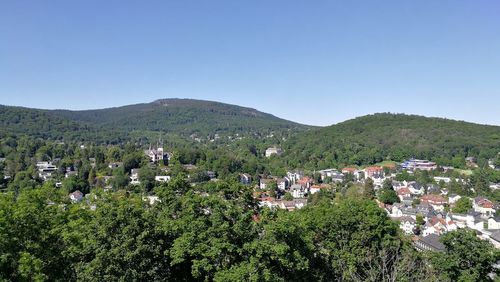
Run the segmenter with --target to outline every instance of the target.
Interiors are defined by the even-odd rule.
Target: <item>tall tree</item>
[[[498,269],[494,266],[500,258],[500,252],[487,241],[479,239],[476,235],[475,231],[466,229],[461,229],[444,234],[441,239],[446,248],[444,252],[438,252],[433,254],[431,258],[432,264],[438,277],[439,281],[493,281],[489,274],[494,273],[498,273]]]
[[[368,199],[374,199],[375,197],[374,183],[372,179],[370,178],[368,178],[365,180],[363,192],[363,196]]]

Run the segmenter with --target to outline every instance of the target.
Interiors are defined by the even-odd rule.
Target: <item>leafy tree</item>
[[[375,193],[373,180],[371,178],[367,178],[365,181],[363,192],[363,196],[368,199],[372,199],[375,198]]]
[[[493,281],[488,274],[493,273],[499,272],[494,266],[500,258],[500,254],[498,250],[493,247],[489,242],[478,238],[473,230],[461,229],[442,235],[441,239],[446,249],[444,252],[438,252],[433,254],[431,258],[432,264],[440,281]]]
[[[168,279],[172,276],[169,257],[164,255],[172,243],[172,239],[167,232],[159,231],[153,209],[143,209],[143,200],[137,195],[125,198],[106,197],[98,203],[99,207],[95,212],[91,213],[77,209],[71,209],[72,222],[64,232],[64,242],[68,247],[67,256],[72,261],[77,280],[89,281],[100,280],[126,280],[130,281],[145,280],[159,280]]]
[[[392,183],[392,180],[388,178],[383,181],[382,189],[385,190],[394,190]]]
[[[143,188],[145,192],[149,192],[154,188],[155,182],[155,174],[153,170],[147,166],[143,166],[139,171],[139,179]]]
[[[479,169],[479,170],[475,172],[472,176],[471,182],[474,183],[474,188],[477,194],[482,195],[484,195],[490,192],[488,175],[486,170],[484,169]]]
[[[291,193],[290,192],[286,192],[288,193],[285,193],[284,198],[284,200],[288,201],[292,201],[294,199]]]
[[[142,155],[141,152],[133,152],[135,153],[131,153],[124,155],[123,160],[123,168],[126,173],[128,173],[132,170],[130,169],[139,168],[144,159],[143,153]]]
[[[461,197],[455,204],[455,208],[454,206],[453,211],[455,213],[465,213],[469,212],[472,208],[472,202],[469,198],[465,197]]]
[[[16,201],[11,193],[0,193],[0,280],[24,281],[39,280],[60,281],[72,279],[70,263],[64,255],[65,247],[61,235],[61,230],[66,223],[66,218],[62,209],[56,205],[48,205],[47,202],[63,202],[62,195],[52,187],[45,187],[33,190],[23,189]]]
[[[423,216],[421,215],[423,214],[417,214],[416,217],[416,224],[419,226],[421,226],[425,224],[425,221]]]
[[[117,169],[113,171],[113,177],[111,181],[111,182],[113,189],[121,189],[125,188],[128,184],[129,182],[129,178],[127,174],[121,169]]]
[[[500,167],[500,155],[497,155],[497,157],[495,157],[493,161],[493,165],[496,167]]]
[[[390,189],[381,189],[381,191],[379,193],[378,199],[385,204],[392,204],[400,201],[398,196],[396,192],[394,190]]]

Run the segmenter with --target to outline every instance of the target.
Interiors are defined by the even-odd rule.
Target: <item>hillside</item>
[[[217,134],[224,135],[249,135],[259,137],[266,136],[272,132],[285,134],[306,129],[310,127],[289,121],[249,108],[215,102],[186,99],[165,99],[152,102],[105,109],[76,111],[64,110],[44,110],[5,106],[0,107],[0,123],[3,133],[16,134],[26,134],[36,137],[56,139],[73,139],[104,142],[115,142],[146,133],[161,132],[184,136],[196,135],[203,138]]]
[[[388,159],[399,161],[411,157],[431,159],[443,164],[453,165],[463,161],[465,156],[472,156],[485,158],[495,156],[500,150],[500,126],[482,125],[459,121],[437,118],[430,118],[412,115],[382,113],[360,117],[327,127],[308,131],[289,140],[285,146],[286,152],[283,158],[290,164],[301,164],[311,168],[325,168],[331,166],[355,164],[359,165],[376,163]]]
[[[274,131],[279,131],[289,129],[306,129],[306,126],[295,123],[249,108],[216,102],[188,99],[163,99],[148,103],[131,105],[120,107],[95,110],[76,111],[58,110],[48,112],[75,121],[100,125],[106,128],[114,128],[128,131],[145,129],[153,131],[160,131],[185,135],[195,134],[203,136],[216,133],[223,134],[253,134],[262,135]]]

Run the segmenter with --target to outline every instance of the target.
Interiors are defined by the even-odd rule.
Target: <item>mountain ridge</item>
[[[10,131],[19,134],[23,134],[23,126],[29,134],[37,137],[61,139],[68,135],[66,131],[94,132],[99,133],[109,130],[113,131],[122,139],[128,137],[130,132],[137,131],[163,132],[189,136],[194,135],[200,137],[217,134],[224,135],[249,135],[260,137],[270,134],[283,134],[287,135],[291,132],[307,130],[314,127],[286,120],[251,108],[217,102],[191,99],[166,98],[147,103],[143,103],[93,110],[50,110],[11,106],[0,106],[0,124],[6,133]],[[36,123],[40,123],[40,119],[45,123],[39,128],[50,133],[40,132]],[[61,125],[51,132],[53,121]]]

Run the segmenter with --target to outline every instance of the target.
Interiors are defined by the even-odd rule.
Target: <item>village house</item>
[[[429,194],[422,196],[420,199],[421,203],[427,203],[432,206],[435,210],[442,211],[443,211],[446,204],[448,203],[446,199],[442,196],[440,195]]]
[[[309,189],[314,182],[313,179],[307,176],[305,176],[298,180],[296,184],[300,185],[306,188],[307,189]]]
[[[337,170],[338,169],[331,169],[319,170],[320,176],[322,181],[325,181],[326,178],[330,178],[333,182],[342,182],[344,178],[344,175]]]
[[[111,169],[115,169],[124,165],[123,164],[122,162],[110,162],[108,166]]]
[[[276,201],[279,208],[281,209],[285,209],[289,211],[293,211],[297,209],[300,209],[306,206],[307,204],[307,200],[305,199],[295,199],[291,201],[288,201],[282,200]]]
[[[466,214],[448,213],[449,217],[455,222],[459,229],[460,228],[466,228],[466,227],[477,230],[481,230],[484,229],[484,221],[481,217],[481,214],[473,211]]]
[[[252,176],[251,175],[246,173],[242,173],[241,175],[240,173],[240,183],[241,183],[246,185],[251,184],[252,180]]]
[[[490,217],[487,222],[487,228],[493,230],[500,229],[500,217]]]
[[[477,168],[478,167],[477,163],[477,159],[474,157],[467,157],[465,158],[466,166],[474,168]]]
[[[206,171],[207,176],[211,179],[217,178],[216,177],[216,173],[213,171]]]
[[[37,165],[38,173],[39,177],[43,179],[45,181],[50,179],[54,176],[52,175],[57,172],[57,167],[50,162],[37,162],[36,167]]]
[[[437,252],[446,250],[444,244],[440,242],[440,238],[439,235],[433,234],[429,234],[431,235],[425,236],[420,238],[414,242],[415,247],[420,251],[432,251]]]
[[[458,227],[456,223],[450,218],[452,217],[443,217],[440,215],[438,215],[428,219],[425,224],[422,232],[423,236],[426,236],[431,234],[435,234],[440,235],[445,233],[448,232],[456,230]]]
[[[483,197],[476,197],[473,202],[473,207],[474,211],[481,213],[482,216],[486,218],[491,217],[489,216],[494,216],[496,209],[495,204],[491,201]]]
[[[300,171],[288,171],[287,174],[287,178],[290,180],[291,184],[296,184],[298,180],[302,178],[304,175],[304,173]]]
[[[75,170],[71,170],[73,169],[69,168],[66,170],[65,177],[66,178],[68,178],[73,176],[77,176],[78,174],[79,173]]]
[[[310,187],[309,192],[310,194],[314,194],[321,191],[323,189],[328,189],[330,186],[327,184],[315,184]]]
[[[359,180],[363,178],[364,178],[364,172],[361,170],[356,169],[358,168],[349,167],[345,167],[347,168],[343,168],[341,172],[345,175],[344,176],[347,174],[351,174],[353,175],[355,180]]]
[[[69,197],[72,203],[77,203],[82,201],[83,197],[84,196],[82,192],[78,190],[75,191],[69,194]]]
[[[290,191],[293,197],[296,198],[304,198],[307,193],[307,188],[299,184],[293,184],[291,187]]]
[[[283,152],[281,148],[275,147],[271,147],[267,149],[266,149],[265,153],[265,157],[269,157],[268,158],[272,156],[273,155],[278,155],[278,156],[282,154]]]
[[[408,188],[410,191],[412,195],[423,195],[425,192],[425,190],[423,186],[418,183],[413,181],[408,183]]]
[[[275,184],[276,182],[276,180],[274,179],[267,179],[264,178],[260,179],[260,181],[259,188],[263,190],[266,190],[270,188],[270,184]]]
[[[259,207],[277,208],[279,208],[279,206],[277,202],[276,204],[276,199],[273,197],[263,197],[257,199]]]
[[[383,178],[384,176],[384,171],[382,167],[376,166],[369,166],[371,167],[366,167],[363,171],[366,179],[367,178],[373,178],[371,179],[379,178]]]
[[[442,192],[439,186],[435,184],[428,184],[427,187],[427,193],[432,194],[438,194],[442,193]]]
[[[155,176],[155,181],[160,182],[166,182],[170,181],[171,177],[170,176],[166,176],[162,175],[163,176]]]
[[[401,168],[406,169],[411,171],[420,170],[424,170],[428,171],[437,169],[437,163],[426,160],[412,159],[411,159],[406,161],[401,164]]]
[[[437,177],[433,177],[434,181],[436,181],[436,183],[440,183],[441,181],[447,184],[451,182],[451,178],[447,177],[441,177],[435,176]]]
[[[450,205],[454,205],[458,200],[462,198],[460,195],[454,194],[450,194],[448,197],[448,201]]]
[[[290,184],[290,182],[288,178],[286,177],[284,178],[278,178],[276,181],[278,189],[283,190],[285,190],[289,188]]]
[[[139,177],[139,171],[141,170],[137,169],[132,169],[130,175],[130,184],[131,184],[135,185],[140,184]]]
[[[414,218],[407,216],[402,216],[404,217],[396,218],[395,219],[400,221],[400,228],[405,234],[410,235],[414,234],[414,230],[416,227],[416,221]]]
[[[160,203],[161,201],[158,196],[153,196],[149,195],[144,197],[143,196],[142,200],[149,203],[151,205],[155,204],[156,203]]]
[[[405,198],[411,198],[411,192],[409,188],[405,187],[403,188],[399,188],[401,189],[397,190],[397,194],[401,202]]]

